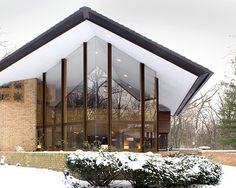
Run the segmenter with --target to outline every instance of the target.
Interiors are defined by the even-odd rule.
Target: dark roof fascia
[[[133,43],[162,58],[189,72],[190,72],[195,75],[198,76],[208,73],[212,73],[210,70],[196,63],[165,47],[145,37],[126,27],[100,14],[90,9],[89,8],[88,14],[89,12],[89,16],[88,20],[104,28]]]
[[[73,14],[57,24],[31,41],[20,48],[5,58],[0,61],[0,72],[18,61],[36,50],[51,41],[69,30],[82,22],[86,19],[86,16],[85,11],[81,11],[79,10]]]
[[[213,72],[206,68],[198,64],[163,46],[151,40],[120,24],[100,14],[90,9],[89,14],[89,21],[90,21],[122,37],[131,42],[164,59],[189,72],[190,72],[198,77],[191,88],[190,89],[178,108],[174,114],[175,115],[179,115],[188,102],[190,101],[197,92],[204,84],[213,74]]]
[[[82,22],[88,20],[106,29],[139,46],[170,62],[187,71],[197,76],[199,76],[208,73],[212,73],[210,70],[172,51],[153,41],[118,23],[94,11],[87,7],[83,7],[73,14],[57,24],[50,29],[39,36],[16,51],[2,60],[0,63],[0,71],[1,71],[32,52],[59,36]]]
[[[122,25],[94,11],[87,7],[83,7],[73,14],[57,24],[33,40],[17,50],[2,60],[0,62],[0,72],[18,61],[49,42],[86,20],[88,20],[131,42],[164,59],[185,70],[199,77],[191,88],[179,107],[175,114],[179,114],[184,107],[194,95],[201,87],[210,77],[213,73],[208,69],[178,54],[149,39]]]
[[[182,102],[176,111],[174,115],[179,115],[184,108],[187,104],[201,88],[204,84],[213,74],[214,73],[208,73],[210,74],[205,74],[198,77],[192,86]]]

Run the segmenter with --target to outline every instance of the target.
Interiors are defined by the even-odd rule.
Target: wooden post
[[[84,142],[87,142],[88,141],[87,136],[87,98],[88,92],[87,73],[88,75],[87,70],[87,44],[85,41],[83,44],[83,94],[84,102],[83,100],[84,110]]]
[[[160,142],[159,135],[159,127],[160,123],[159,112],[159,79],[157,78],[155,78],[155,88],[156,104],[156,125],[154,126],[155,128],[154,132],[155,131],[154,137],[155,135],[155,148],[156,152],[159,152],[159,147],[160,143],[158,142]]]
[[[42,140],[43,138],[42,143],[43,147],[46,148],[46,125],[47,121],[46,120],[48,119],[46,118],[47,116],[46,108],[47,109],[46,101],[47,103],[46,86],[47,88],[46,83],[46,74],[44,71],[43,76],[43,83],[42,88],[43,86],[42,91],[43,89],[42,93],[43,91],[42,96],[42,136],[43,134]]]
[[[112,145],[112,46],[109,42],[108,44],[108,67],[106,68],[108,68],[107,72],[108,70],[108,75],[107,79],[108,78],[107,82],[108,84],[107,83],[108,89],[108,148],[111,149]]]
[[[141,152],[144,152],[144,147],[145,131],[145,65],[142,63],[140,63],[140,93],[141,109]]]
[[[67,108],[67,101],[66,97],[67,93],[67,73],[67,61],[66,59],[62,59],[61,62],[61,141],[62,149],[64,150],[66,147],[66,140],[67,142],[65,127],[67,120],[66,122]]]

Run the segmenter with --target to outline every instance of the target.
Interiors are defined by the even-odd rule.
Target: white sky
[[[210,69],[215,73],[207,85],[210,86],[220,80],[224,79],[224,76],[229,68],[229,63],[236,51],[236,26],[235,22],[236,14],[236,0],[43,0],[39,1],[33,0],[0,0],[0,26],[4,34],[0,35],[0,40],[8,40],[12,46],[18,48],[36,37],[83,6],[87,6],[104,15],[118,22],[164,46]]]

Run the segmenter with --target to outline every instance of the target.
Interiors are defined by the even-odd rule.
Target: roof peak
[[[196,76],[197,78],[189,90],[178,109],[177,108],[176,114],[179,114],[180,112],[187,103],[196,93],[201,87],[210,77],[213,73],[208,69],[202,66],[163,46],[147,38],[111,19],[95,11],[88,7],[85,6],[80,8],[80,9],[37,37],[17,50],[0,61],[0,72],[4,70],[14,64],[20,61],[30,54],[37,50],[40,50],[42,46],[43,46],[69,31],[85,21],[88,21],[119,37],[123,40],[125,40],[149,53],[154,55],[174,65],[173,67],[177,66],[181,69]],[[82,37],[87,33],[85,31],[79,35]],[[37,71],[36,69],[33,71]]]
[[[77,12],[83,12],[83,18],[85,19],[89,19],[89,13],[92,9],[88,7],[84,6],[85,7],[81,7]]]

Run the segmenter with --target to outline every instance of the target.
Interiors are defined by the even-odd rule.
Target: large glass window
[[[54,149],[52,150],[57,150],[61,149],[62,144],[61,135],[61,64],[59,61],[59,63],[49,70],[48,70],[46,74],[47,76],[47,106],[46,113],[47,111],[46,136],[46,148],[49,150]]]
[[[67,103],[66,122],[65,131],[67,134],[66,138],[67,140],[66,144],[67,148],[65,149],[70,150],[74,150],[80,148],[82,148],[83,144],[84,134],[84,123],[83,108],[84,106],[83,93],[83,51],[82,47],[81,47],[75,51],[66,58],[67,60],[67,92],[66,99]]]
[[[43,91],[42,74],[37,80],[37,149],[40,150],[44,148],[42,148],[44,139],[43,136],[44,138],[43,131],[43,114],[42,116],[43,110]]]
[[[88,61],[88,75],[87,79],[88,83],[88,90],[87,113],[87,117],[88,121],[87,123],[88,141],[91,145],[95,147],[108,144],[108,125],[107,108],[108,104],[107,85],[107,43],[95,37],[89,41],[87,45]]]
[[[47,83],[46,102],[46,149],[51,150],[62,149],[62,142],[65,150],[75,150],[79,148],[83,148],[83,142],[85,140],[85,124],[87,131],[87,140],[91,147],[99,147],[103,145],[105,149],[108,145],[108,69],[108,44],[104,41],[96,37],[87,42],[87,102],[84,98],[84,87],[83,46],[80,47],[66,57],[67,63],[66,71],[67,70],[65,82],[66,90],[64,113],[64,141],[61,137],[62,106],[61,77],[61,61],[46,72]],[[118,150],[141,151],[141,109],[140,86],[140,62],[121,51],[112,45],[112,117],[111,144],[113,150]],[[145,120],[144,147],[145,151],[155,150],[154,138],[155,138],[156,115],[155,80],[156,72],[145,65]],[[40,81],[38,83],[38,114],[41,114],[41,106],[42,85]],[[84,117],[85,107],[85,101],[87,105],[86,117]],[[38,125],[42,124],[42,119],[38,118]],[[43,130],[39,126],[39,136]]]
[[[155,84],[155,78],[156,74],[153,70],[146,66],[145,67],[145,124],[144,143],[144,151],[155,151],[155,136],[156,136],[154,132],[155,132],[156,120],[156,107]]]
[[[139,151],[141,148],[140,142],[141,134],[141,127],[140,104],[140,87],[139,68],[140,64],[135,60],[126,54],[117,49],[118,48],[113,47],[112,50],[112,67],[112,109],[112,145],[113,149],[118,150],[130,150]]]

